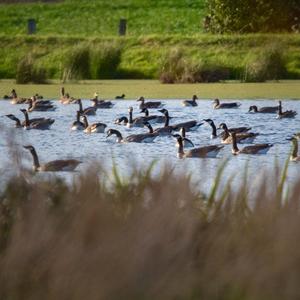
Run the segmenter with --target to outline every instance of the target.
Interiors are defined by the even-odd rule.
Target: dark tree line
[[[205,26],[208,31],[216,33],[226,33],[235,32],[239,33],[256,32],[276,32],[289,31],[300,32],[300,0],[206,0],[208,11],[208,15],[205,20]]]

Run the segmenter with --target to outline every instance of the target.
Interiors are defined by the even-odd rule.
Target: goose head
[[[164,109],[157,110],[160,112],[164,114],[165,115],[169,114],[168,113],[168,110],[163,108]]]
[[[198,99],[197,95],[193,95],[192,100],[194,101]]]
[[[227,130],[228,129],[226,124],[225,123],[221,123],[218,128],[219,129]]]
[[[248,112],[254,111],[255,112],[259,111],[258,110],[256,105],[252,105],[251,107],[250,105]]]
[[[136,100],[139,101],[144,102],[145,100],[143,96],[140,97]]]
[[[217,98],[213,100],[213,104],[215,105],[219,105],[220,103],[219,99]]]

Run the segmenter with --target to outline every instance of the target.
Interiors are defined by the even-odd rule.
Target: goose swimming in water
[[[84,128],[85,126],[84,132],[87,133],[104,133],[105,129],[107,126],[106,124],[98,122],[99,123],[94,123],[90,125],[88,123],[87,117],[85,114],[83,117]]]
[[[10,96],[8,96],[8,99],[11,99],[10,103],[13,104],[21,104],[25,103],[25,101],[29,100],[26,98],[22,98],[18,97],[15,89],[12,89]]]
[[[76,117],[76,121],[73,122],[71,126],[71,130],[76,131],[80,130],[84,130],[85,128],[85,127],[84,123],[80,121],[80,111],[77,111]]]
[[[238,102],[224,103],[220,103],[220,100],[219,99],[215,99],[213,102],[213,108],[216,109],[226,109],[237,108],[242,104]]]
[[[54,105],[50,104],[42,104],[41,102],[37,101],[35,97],[31,97],[29,101],[29,105],[27,111],[27,112],[38,111],[52,111],[56,110],[56,107]]]
[[[158,135],[157,133],[153,132],[153,130],[150,124],[149,123],[145,123],[145,126],[148,127],[149,131],[149,133],[141,134],[136,134],[130,135],[124,138],[123,137],[121,133],[117,130],[113,129],[109,129],[107,132],[107,137],[111,136],[112,135],[116,135],[117,137],[116,143],[127,143],[131,142],[140,143],[148,143],[153,142],[153,141]]]
[[[140,112],[145,114],[144,118],[144,122],[155,123],[164,123],[165,121],[165,116],[157,115],[149,115],[149,110],[146,108],[145,108],[140,111]],[[171,119],[171,117],[168,118]]]
[[[259,144],[247,146],[240,150],[237,145],[237,142],[236,133],[232,132],[234,133],[230,133],[232,140],[231,138],[232,144],[232,154],[236,155],[239,154],[266,154],[273,145],[271,144]]]
[[[24,114],[25,118],[24,126],[23,124],[24,129],[31,129],[46,130],[50,129],[50,127],[55,121],[54,119],[48,118],[37,118],[30,120],[29,117],[28,113],[26,109],[20,109],[20,111]]]
[[[212,130],[211,137],[209,138],[213,139],[217,138],[217,129],[215,125],[215,124],[212,119],[203,119],[203,121],[207,123],[211,126]]]
[[[276,117],[277,119],[288,118],[294,118],[297,114],[297,112],[292,110],[290,110],[283,112],[282,109],[282,103],[283,102],[279,101],[277,117]]]
[[[33,158],[33,170],[37,172],[37,171],[41,171],[45,172],[48,171],[52,172],[61,171],[74,171],[79,164],[83,162],[74,159],[62,160],[56,160],[48,162],[49,163],[41,164],[39,163],[39,159],[37,153],[35,149],[32,145],[27,145],[29,146],[22,146],[26,149],[29,150]]]
[[[119,96],[118,94],[115,98],[116,99],[124,99],[125,98],[125,94],[123,94]]]
[[[300,161],[300,156],[298,156],[298,141],[296,137],[297,136],[292,136],[294,137],[287,139],[290,140],[292,143],[292,151],[290,157],[290,161]]]
[[[171,135],[173,130],[173,126],[170,126],[169,123],[170,118],[169,115],[168,110],[164,109],[160,109],[162,110],[157,110],[165,115],[165,120],[164,127],[156,128],[154,131],[154,133],[158,133],[156,134],[163,136]]]
[[[238,133],[243,133],[247,132],[252,129],[251,127],[247,127],[243,126],[245,127],[228,128],[226,124],[225,123],[221,123],[217,129],[222,129],[227,128],[227,129],[229,133],[233,132]],[[223,136],[227,135],[224,129],[224,132],[221,133],[221,137],[225,137]]]
[[[79,105],[79,111],[81,115],[96,115],[97,107],[93,106],[92,107],[88,107],[84,109],[83,108],[81,99],[79,99],[75,102]]]
[[[175,137],[177,140],[178,151],[177,155],[179,158],[183,158],[187,157],[189,158],[193,157],[202,158],[210,157],[211,158],[215,158],[219,152],[224,146],[222,145],[211,145],[202,147],[194,148],[188,151],[184,152],[183,145],[183,141],[182,137],[178,134],[174,134],[173,137]]]
[[[192,141],[190,139],[186,138],[186,132],[184,127],[183,126],[180,130],[180,135],[181,135],[184,148],[190,147],[194,147],[194,145]],[[178,142],[177,145],[179,146]]]
[[[16,116],[12,114],[7,114],[9,115],[4,115],[8,118],[14,121],[15,121],[15,127],[17,128],[21,128],[25,127],[26,123],[26,119],[21,123],[20,119],[16,117]],[[29,121],[30,124],[31,123],[38,121],[41,121],[45,119],[46,118],[32,118],[34,119],[27,120],[27,125]]]
[[[121,125],[127,125],[128,121],[128,118],[124,116],[121,117],[116,119],[115,118],[114,124]]]
[[[98,95],[96,92],[94,95],[94,98],[90,100],[93,102],[93,106],[101,109],[106,109],[111,108],[115,105],[110,101],[100,100],[98,99]]]
[[[262,107],[258,109],[256,105],[253,105],[249,107],[249,111],[247,112],[262,113],[277,113],[278,111],[278,106],[268,107]]]
[[[199,98],[195,95],[193,95],[192,100],[186,100],[182,101],[182,105],[185,106],[193,107],[198,106],[197,102],[195,101]]]
[[[74,103],[79,99],[76,99],[72,97],[70,97],[69,93],[65,93],[65,90],[63,86],[61,89],[61,97],[59,101],[61,101],[59,102],[65,105],[68,104]]]
[[[137,101],[141,102],[141,104],[139,106],[140,109],[147,108],[159,108],[163,106],[163,105],[160,101],[150,102],[151,101],[145,102],[145,101],[144,97],[140,97]]]
[[[244,132],[233,132],[235,131],[230,132],[227,127],[225,123],[221,123],[219,129],[223,129],[223,132],[221,138],[221,143],[226,144],[231,144],[232,142],[232,138],[231,133],[235,133],[237,142],[242,143],[252,143],[254,140],[259,134],[260,133]]]

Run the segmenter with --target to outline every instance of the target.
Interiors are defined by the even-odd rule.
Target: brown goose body
[[[151,101],[145,102],[145,101],[144,97],[140,97],[137,101],[141,102],[141,104],[139,106],[140,109],[149,108],[147,109],[152,108],[159,108],[163,106],[163,104],[159,101]]]
[[[85,129],[84,130],[85,133],[104,133],[105,129],[107,126],[106,124],[98,122],[99,123],[94,123],[90,125],[89,126],[87,118],[84,114],[83,118],[84,122],[83,121]]]
[[[159,110],[159,112],[163,113],[165,117],[165,120],[164,127],[156,128],[153,132],[161,136],[166,136],[171,135],[173,130],[173,126],[170,126],[169,123],[170,118],[169,115],[168,110],[164,109]]]
[[[37,111],[52,111],[56,110],[56,107],[54,105],[50,104],[44,104],[41,102],[36,100],[35,96],[34,96],[28,101],[29,105],[27,110],[28,112]]]
[[[282,103],[283,102],[279,101],[277,117],[276,117],[277,119],[288,118],[294,118],[297,114],[297,112],[292,110],[288,110],[283,112],[282,109]]]
[[[154,140],[158,135],[157,133],[153,132],[153,130],[150,124],[146,122],[145,126],[148,127],[149,131],[148,133],[140,134],[135,134],[127,136],[128,137],[123,138],[121,134],[118,130],[113,129],[109,129],[107,132],[107,137],[114,135],[118,136],[117,137],[116,143],[128,143],[132,142],[139,143],[149,143],[154,141]]]
[[[101,109],[108,109],[113,107],[115,105],[110,101],[100,100],[98,99],[98,95],[97,93],[94,94],[94,98],[90,100],[93,102],[93,106],[98,108]]]
[[[48,172],[67,171],[74,171],[79,164],[83,162],[80,161],[75,159],[61,160],[56,160],[48,162],[44,164],[40,164],[38,156],[34,147],[30,145],[26,146],[23,147],[28,150],[29,150],[33,158],[33,170],[37,172],[40,171],[45,172],[50,171]]]
[[[247,146],[243,148],[240,150],[237,145],[236,134],[237,133],[231,133],[232,141],[232,154],[236,155],[239,154],[266,154],[273,145],[271,144],[258,144]]]
[[[93,106],[92,107],[88,107],[84,109],[83,108],[81,99],[79,99],[75,102],[79,104],[79,111],[82,116],[85,115],[96,115],[97,107]]]
[[[25,119],[23,127],[26,129],[32,129],[45,130],[50,129],[50,127],[55,121],[54,119],[48,118],[37,118],[29,120],[28,111],[27,113],[26,109],[22,109],[20,110],[24,115]]]
[[[265,107],[257,108],[257,106],[255,105],[253,105],[249,107],[249,111],[247,112],[260,113],[277,113],[278,111],[278,106],[269,107]]]
[[[183,149],[183,140],[181,136],[177,134],[173,135],[177,140],[177,144],[178,150],[177,156],[180,158],[215,158],[219,152],[225,146],[221,145],[211,145],[202,147],[194,148],[185,152]]]
[[[182,101],[182,105],[186,107],[194,107],[198,106],[197,102],[195,101],[199,98],[195,95],[193,95],[192,100],[186,100]]]
[[[242,103],[236,102],[222,103],[221,104],[219,99],[215,99],[213,102],[213,108],[216,109],[227,109],[238,108],[241,104]]]
[[[258,133],[246,132],[246,130],[252,129],[250,128],[244,127],[236,128],[232,128],[231,131],[230,131],[225,123],[221,123],[219,127],[219,128],[224,130],[221,135],[221,142],[224,144],[231,144],[232,142],[232,138],[231,133],[235,133],[236,135],[236,139],[238,143],[252,143],[255,138],[260,134]]]

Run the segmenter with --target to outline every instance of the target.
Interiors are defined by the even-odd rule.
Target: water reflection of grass
[[[88,295],[88,299],[237,299],[293,299],[292,295],[299,295],[298,275],[300,271],[298,242],[300,233],[299,189],[300,177],[288,193],[283,193],[282,187],[286,177],[285,172],[275,168],[274,175],[257,185],[255,191],[249,190],[246,178],[236,192],[232,191],[230,181],[218,198],[215,191],[218,187],[218,179],[208,199],[191,189],[188,175],[177,175],[166,167],[158,177],[151,176],[152,165],[144,170],[133,170],[129,177],[123,178],[114,167],[111,178],[99,167],[90,168],[86,174],[82,174],[72,185],[66,185],[56,177],[45,179],[25,173],[9,182],[0,197],[0,296],[4,299],[36,299],[43,295],[43,299],[81,299]],[[248,197],[253,199],[250,207]],[[222,171],[217,175],[222,176]]]
[[[134,99],[139,96],[143,95],[147,98],[191,98],[193,94],[197,94],[201,98],[213,98],[217,97],[222,98],[257,99],[261,98],[282,99],[300,99],[300,82],[296,80],[292,81],[285,81],[261,83],[246,83],[232,82],[220,83],[198,84],[162,84],[155,80],[99,80],[95,81],[82,81],[70,84],[64,84],[66,90],[74,97],[91,98],[96,90],[102,98],[113,98],[117,95],[125,94],[127,99]],[[27,97],[31,96],[36,93],[42,94],[46,97],[55,98],[59,98],[61,83],[53,81],[51,84],[43,85],[18,85],[12,80],[0,80],[0,97],[9,93],[12,88],[15,88],[20,96]]]

